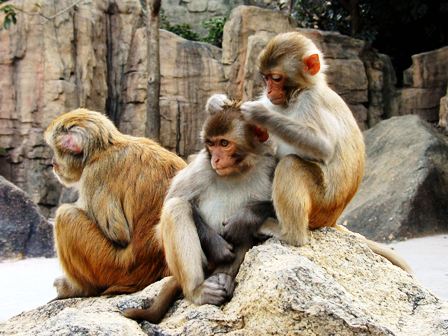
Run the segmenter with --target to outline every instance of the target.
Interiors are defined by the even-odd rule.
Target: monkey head
[[[323,78],[323,70],[325,66],[321,52],[319,50],[311,40],[297,32],[291,32],[278,35],[272,38],[260,54],[258,61],[259,70],[266,84],[266,94],[273,105],[287,105],[290,97],[298,90],[310,87]]]
[[[204,124],[201,135],[205,148],[209,154],[211,167],[220,176],[228,176],[241,174],[249,170],[255,164],[256,156],[261,154],[266,151],[266,147],[263,143],[267,141],[269,136],[266,129],[248,123],[244,120],[239,108],[240,103],[233,103],[230,105],[224,106],[223,110],[208,117]]]
[[[53,151],[54,156],[52,162],[54,172],[59,181],[66,186],[72,186],[80,180],[84,167],[89,160],[93,158],[95,154],[109,146],[119,134],[112,122],[102,114],[84,109],[78,109],[73,111],[63,114],[52,121],[46,130],[44,136],[47,143]]]

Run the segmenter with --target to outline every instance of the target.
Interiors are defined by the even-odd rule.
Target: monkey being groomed
[[[273,174],[276,162],[270,145],[266,143],[268,136],[265,130],[244,121],[237,103],[227,102],[222,111],[214,114],[206,120],[201,134],[205,147],[186,168],[179,172],[173,180],[163,207],[161,222],[158,228],[169,268],[174,277],[167,282],[149,309],[131,309],[124,312],[125,316],[135,319],[143,319],[156,323],[161,320],[181,289],[186,298],[196,304],[221,304],[230,298],[234,289],[234,280],[245,254],[259,239],[258,230],[269,217],[275,217],[271,199]]]
[[[169,274],[162,247],[155,238],[155,226],[159,221],[162,205],[170,182],[175,173],[186,166],[183,160],[149,139],[133,137],[120,133],[109,119],[102,114],[84,109],[78,109],[57,117],[48,127],[45,133],[45,139],[54,152],[53,170],[60,182],[66,186],[76,186],[79,190],[79,200],[73,204],[62,204],[56,212],[54,234],[57,254],[66,277],[55,280],[58,299],[64,298],[135,292]]]
[[[278,237],[293,245],[300,246],[308,242],[308,230],[327,226],[345,230],[335,223],[358,189],[364,172],[365,152],[363,136],[350,110],[341,97],[328,86],[324,71],[326,66],[321,52],[311,40],[296,31],[277,35],[271,40],[259,55],[258,64],[259,70],[265,81],[267,87],[259,101],[246,102],[240,107],[246,121],[268,129],[276,146],[276,157],[280,159],[275,171],[272,197],[279,224]],[[394,264],[410,272],[410,268],[405,261],[391,251],[372,241],[365,240],[373,251],[387,258]],[[228,99],[224,94],[216,94],[208,100],[209,109],[219,111]]]

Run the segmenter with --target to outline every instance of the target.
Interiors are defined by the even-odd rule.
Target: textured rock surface
[[[220,62],[221,56],[221,50],[209,44],[189,41],[169,32],[161,30],[160,35],[161,46],[160,51],[162,84],[160,93],[161,129],[161,142],[163,146],[183,156],[191,154],[200,149],[199,134],[202,124],[205,119],[205,103],[211,94],[225,91],[225,81],[223,68]],[[119,124],[121,130],[126,133],[143,136],[146,119],[146,52],[145,29],[139,29],[135,34],[132,46],[133,52],[130,56],[125,81],[125,108]]]
[[[284,0],[188,0],[184,1],[174,0],[162,0],[162,6],[165,15],[168,21],[171,25],[180,24],[188,24],[193,31],[205,36],[208,33],[202,24],[204,21],[214,17],[227,17],[233,8],[240,5],[253,5],[268,8],[275,9],[287,2]]]
[[[439,124],[438,122],[439,127],[444,128],[447,132],[448,130],[448,86],[447,89],[447,94],[443,97],[442,97],[440,101],[439,118]]]
[[[375,240],[383,240],[400,239],[438,232],[445,232],[448,228],[448,138],[442,135],[430,125],[416,116],[402,116],[383,121],[364,133],[366,145],[367,159],[365,176],[358,192],[341,217],[340,222],[347,221],[350,228]]]
[[[382,120],[386,119],[398,114],[396,99],[396,76],[389,56],[383,54],[379,54],[371,50],[366,50],[361,56],[365,67],[368,80],[368,103],[367,124],[369,128],[372,127]]]
[[[40,213],[37,207],[24,192],[1,176],[0,177],[0,259],[28,257],[49,257],[54,256],[53,241],[53,231],[52,226]]]
[[[404,72],[404,84],[405,88],[401,90],[399,100],[399,112],[401,115],[406,114],[416,114],[421,116],[426,120],[433,122],[438,120],[440,99],[446,92],[448,80],[448,46],[433,51],[419,54],[412,56],[412,66]]]
[[[140,324],[122,317],[118,312],[126,308],[148,305],[161,287],[161,281],[138,293],[110,298],[71,299],[51,303],[29,312],[22,313],[0,325],[0,334],[41,335],[75,335],[79,334],[102,335],[213,335],[221,334],[240,335],[344,335],[448,335],[448,305],[423,288],[408,275],[371,251],[354,236],[328,229],[314,232],[309,246],[298,248],[289,247],[273,239],[253,249],[248,253],[237,278],[238,284],[234,297],[230,302],[221,307],[207,305],[198,307],[181,300],[177,302],[160,325],[155,326],[145,322]]]
[[[55,116],[63,112],[82,106],[93,110],[106,111],[113,119],[118,120],[120,113],[121,99],[119,95],[124,76],[123,72],[127,59],[133,33],[140,23],[141,6],[139,0],[114,1],[100,0],[92,2],[81,2],[75,7],[59,15],[53,20],[47,20],[37,15],[33,16],[19,13],[18,24],[0,32],[0,147],[6,150],[0,157],[0,174],[12,181],[29,194],[34,202],[44,207],[57,204],[61,187],[51,173],[49,149],[44,145],[43,130]],[[28,12],[39,12],[50,16],[70,6],[74,2],[70,0],[52,1],[40,1],[40,9],[34,0],[16,1],[16,5]]]
[[[246,99],[253,99],[260,93],[263,87],[263,82],[256,69],[256,61],[260,52],[270,39],[278,33],[289,31],[296,29],[282,13],[255,7],[241,6],[233,10],[224,30],[223,47],[223,62],[229,83],[227,90],[231,96]],[[367,128],[367,110],[364,106],[368,101],[368,81],[363,62],[360,57],[364,46],[364,42],[333,32],[326,32],[310,29],[297,29],[302,33],[312,39],[322,50],[329,66],[327,72],[330,86],[343,97],[350,107],[362,128]]]

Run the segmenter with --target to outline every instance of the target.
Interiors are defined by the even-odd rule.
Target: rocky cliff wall
[[[71,8],[72,0],[42,1],[42,7],[36,7],[34,0],[18,0],[16,4],[29,13],[19,13],[18,24],[0,32],[0,173],[29,194],[34,202],[39,204],[46,215],[58,204],[62,190],[51,171],[51,154],[43,139],[43,132],[50,120],[60,113],[80,107],[84,107],[106,113],[119,127],[121,131],[135,135],[144,135],[146,94],[146,51],[144,19],[140,0],[82,2]],[[256,98],[263,85],[255,67],[257,55],[271,37],[280,32],[296,29],[282,13],[257,7],[241,6],[234,9],[225,27],[222,50],[204,43],[187,41],[169,32],[161,31],[161,144],[185,157],[199,149],[199,131],[204,118],[204,104],[211,93],[226,92],[231,96],[247,99]],[[394,88],[395,76],[388,57],[371,51],[366,52],[364,42],[335,33],[300,29],[321,47],[329,63],[328,77],[330,84],[349,104],[361,127],[365,129],[398,112],[394,112]],[[41,13],[47,16],[62,12],[50,21],[36,14]],[[437,66],[428,69],[440,71]],[[443,78],[435,84],[443,83]]]

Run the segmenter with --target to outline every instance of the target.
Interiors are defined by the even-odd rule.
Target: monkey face
[[[266,74],[262,74],[267,87],[267,95],[272,104],[277,105],[284,105],[287,100],[287,96],[285,86],[286,77],[283,73],[279,72],[271,72]]]
[[[210,155],[210,162],[212,167],[219,176],[228,176],[237,173],[241,172],[241,167],[239,167],[239,164],[242,160],[237,150],[237,144],[233,141],[224,137],[218,136],[214,137],[211,137],[205,140],[205,144],[208,151]]]

